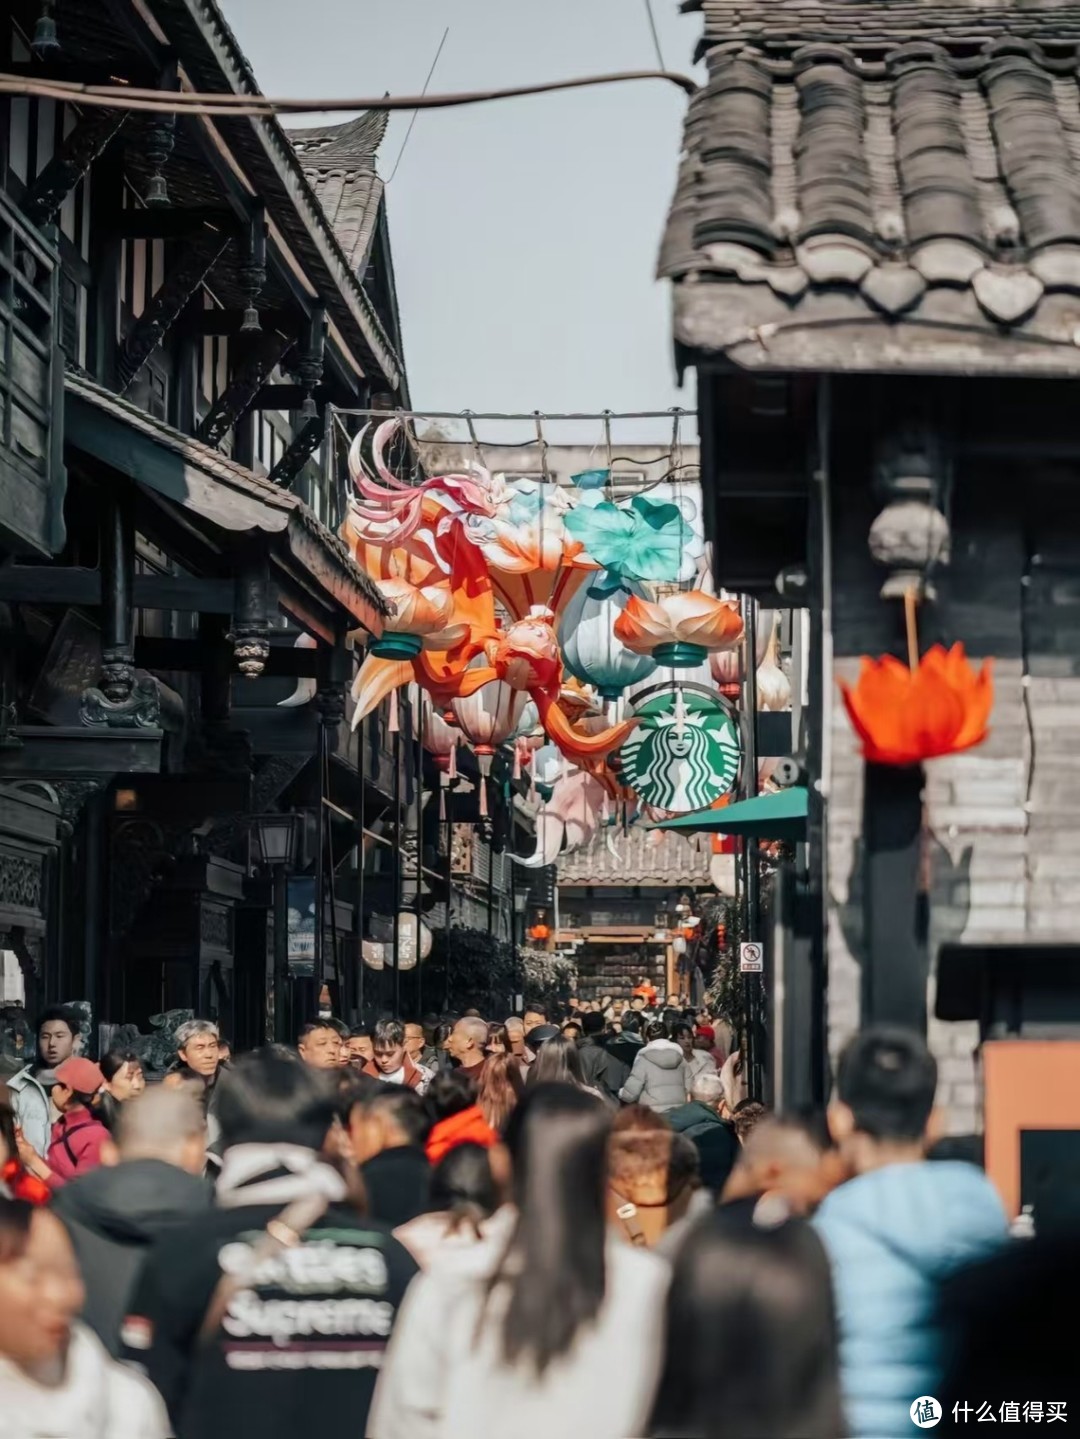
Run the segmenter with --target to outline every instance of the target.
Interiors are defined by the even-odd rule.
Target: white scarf
[[[297,1199],[321,1192],[329,1203],[341,1202],[347,1195],[344,1178],[314,1150],[297,1145],[249,1143],[233,1146],[225,1152],[216,1186],[217,1204],[223,1208],[263,1205],[288,1205]]]

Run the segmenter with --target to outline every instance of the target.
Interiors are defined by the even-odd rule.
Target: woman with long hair
[[[509,1052],[492,1054],[485,1064],[477,1088],[477,1101],[488,1125],[498,1134],[502,1134],[511,1115],[518,1102],[521,1085],[518,1066]]]
[[[667,1304],[666,1351],[648,1433],[658,1439],[840,1439],[845,1433],[840,1397],[836,1322],[828,1261],[822,1245],[810,1225],[794,1218],[764,1229],[720,1211],[695,1224],[675,1257]]]
[[[608,1232],[605,1217],[606,1163],[610,1121],[607,1109],[571,1084],[532,1084],[509,1122],[506,1141],[511,1160],[513,1204],[492,1218],[486,1240],[422,1275],[411,1286],[383,1368],[367,1433],[370,1439],[445,1439],[465,1433],[496,1433],[510,1421],[517,1439],[550,1439],[551,1432],[588,1432],[590,1439],[622,1439],[644,1433],[655,1384],[667,1266],[655,1256],[622,1244]]]
[[[0,1429],[5,1435],[26,1436],[49,1432],[71,1439],[164,1439],[171,1431],[161,1400],[150,1384],[134,1371],[113,1361],[95,1335],[77,1320],[85,1295],[70,1238],[62,1222],[47,1210],[18,1199],[0,1198]]]
[[[530,1068],[527,1080],[527,1086],[549,1083],[569,1084],[598,1099],[604,1100],[602,1093],[586,1083],[578,1049],[575,1042],[558,1034],[548,1040],[541,1046],[534,1063]]]
[[[488,1038],[485,1047],[485,1052],[489,1055],[510,1055],[513,1051],[506,1024],[492,1021],[488,1026]]]
[[[450,1151],[432,1171],[429,1200],[430,1210],[395,1228],[394,1235],[410,1252],[421,1268],[429,1268],[433,1261],[448,1251],[478,1243],[483,1236],[486,1223],[502,1202],[491,1160],[492,1150],[467,1142]]]

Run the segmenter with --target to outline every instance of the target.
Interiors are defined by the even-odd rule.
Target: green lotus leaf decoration
[[[639,494],[626,505],[603,501],[582,503],[565,515],[565,526],[575,540],[581,543],[588,555],[612,575],[621,578],[660,582],[677,580],[679,574],[683,551],[692,538],[692,529],[677,506],[668,502],[656,503]]]

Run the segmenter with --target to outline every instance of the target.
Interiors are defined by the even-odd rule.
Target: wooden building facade
[[[394,785],[392,746],[377,715],[355,736],[344,721],[353,645],[380,633],[386,605],[336,536],[346,498],[344,459],[329,438],[328,409],[409,406],[385,210],[374,158],[385,124],[377,115],[291,136],[273,119],[172,117],[17,97],[0,100],[0,947],[18,954],[30,1009],[46,1001],[89,999],[97,1022],[146,1024],[152,1014],[182,1007],[218,1017],[240,1045],[265,1038],[272,938],[269,882],[252,868],[251,817],[280,809],[303,815],[296,872],[317,877],[330,897],[317,978],[341,986],[343,1008],[356,972],[356,840],[388,809]],[[18,0],[6,10],[6,72],[40,79],[257,94],[255,78],[214,0]],[[282,706],[302,678],[314,681],[313,703]]]
[[[808,840],[783,883],[771,977],[805,1020],[785,1036],[785,1100],[823,1097],[830,1056],[859,1023],[882,1018],[929,1027],[953,1132],[982,1127],[978,1045],[993,1009],[980,955],[1005,942],[1021,970],[1044,944],[1075,941],[1080,911],[1080,874],[1075,857],[1080,775],[1080,457],[1073,420],[1080,376],[1080,5],[1037,0],[1019,7],[962,0],[874,3],[864,0],[698,0],[708,81],[690,104],[681,167],[659,268],[672,282],[678,361],[698,370],[703,478],[720,583],[770,601],[811,607],[813,654],[802,756],[811,798]],[[839,699],[836,680],[856,678],[861,655],[906,654],[903,592],[917,592],[920,644],[963,642],[975,663],[994,657],[996,695],[989,742],[965,754],[904,771],[863,764]],[[972,984],[940,986],[936,955],[975,955]]]

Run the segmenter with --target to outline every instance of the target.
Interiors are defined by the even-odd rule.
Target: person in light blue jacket
[[[923,1038],[906,1030],[873,1027],[855,1037],[841,1054],[836,1081],[836,1099],[829,1111],[830,1129],[855,1177],[832,1192],[821,1204],[814,1221],[831,1260],[840,1329],[842,1386],[851,1439],[890,1439],[915,1433],[909,1409],[918,1397],[936,1396],[944,1362],[943,1337],[934,1323],[939,1287],[944,1278],[997,1250],[1007,1239],[1007,1220],[998,1194],[979,1168],[963,1162],[925,1162],[926,1149],[936,1136],[936,1063]]]

